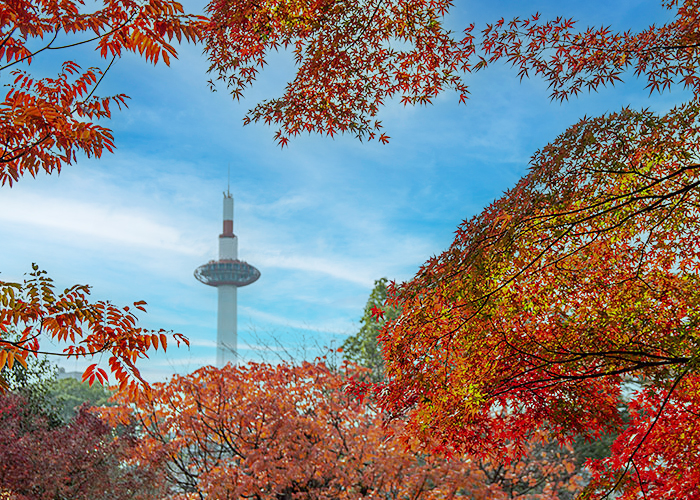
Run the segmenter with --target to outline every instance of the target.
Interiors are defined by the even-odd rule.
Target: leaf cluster
[[[265,65],[268,51],[280,48],[291,48],[297,65],[297,73],[280,98],[263,101],[248,112],[244,123],[261,122],[279,127],[274,137],[282,147],[293,137],[305,132],[328,134],[349,133],[360,139],[388,141],[376,116],[381,106],[395,96],[404,104],[428,104],[445,89],[453,89],[466,98],[466,87],[461,79],[461,73],[470,69],[469,59],[474,50],[469,28],[461,40],[454,39],[453,34],[443,27],[443,17],[451,6],[451,0],[371,0],[362,2],[319,0],[212,0],[206,9],[210,17],[204,36],[211,72],[226,85],[235,99],[239,99]]]
[[[552,98],[562,101],[578,95],[584,90],[595,91],[601,87],[621,82],[625,72],[647,79],[647,87],[651,94],[668,90],[677,84],[691,90],[696,97],[700,94],[700,79],[697,74],[700,52],[698,25],[700,14],[697,3],[691,0],[669,0],[660,3],[676,16],[673,20],[661,26],[653,25],[639,32],[615,32],[608,26],[577,31],[575,19],[561,17],[548,21],[541,21],[539,13],[524,19],[516,18],[507,23],[503,18],[484,29],[482,35],[480,61],[474,66],[478,70],[503,59],[517,68],[520,79],[534,76],[541,77],[548,83]]]
[[[124,1],[103,0],[93,12],[88,12],[84,1],[32,0],[9,0],[0,5],[0,77],[9,78],[9,90],[0,105],[0,184],[11,184],[27,173],[34,176],[43,169],[46,173],[60,172],[62,166],[73,163],[79,151],[87,156],[100,157],[104,149],[112,152],[115,146],[112,132],[96,122],[111,117],[110,103],[120,107],[126,105],[127,96],[123,94],[102,98],[94,95],[105,74],[124,51],[137,53],[155,65],[161,58],[166,65],[178,54],[171,43],[174,39],[199,40],[201,17],[185,14],[181,5],[173,0]],[[66,51],[85,44],[92,44],[102,60],[108,61],[105,69],[93,67],[84,70],[76,62],[68,60],[63,63],[62,70],[56,78],[37,78],[29,69],[36,58],[58,50]]]
[[[12,370],[15,362],[27,369],[27,358],[44,354],[71,358],[90,358],[101,353],[108,353],[109,370],[116,380],[119,389],[133,397],[140,391],[149,387],[134,363],[140,358],[147,357],[149,349],[167,349],[167,336],[165,330],[151,331],[137,326],[137,318],[129,306],[121,308],[105,301],[89,302],[89,287],[76,285],[57,294],[51,279],[34,264],[33,270],[23,283],[0,282],[0,369]],[[104,385],[108,383],[108,373],[95,362],[84,371],[83,378],[91,385],[95,380]],[[48,339],[62,343],[66,346],[61,352],[44,351],[40,344]],[[187,338],[175,332],[172,337],[178,342],[188,343]],[[134,303],[134,309],[144,311],[144,301]]]

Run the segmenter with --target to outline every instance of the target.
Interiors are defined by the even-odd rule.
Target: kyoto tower
[[[223,232],[219,237],[219,260],[209,262],[197,268],[194,272],[195,278],[205,284],[216,287],[218,292],[217,335],[217,366],[222,367],[228,362],[236,363],[237,353],[237,288],[248,285],[260,278],[260,271],[252,265],[238,259],[238,238],[233,232],[233,199],[229,190],[224,194],[223,205]]]

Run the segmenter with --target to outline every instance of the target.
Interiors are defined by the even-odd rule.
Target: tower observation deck
[[[197,268],[194,272],[195,278],[204,284],[216,287],[218,292],[217,335],[217,366],[221,367],[230,362],[236,363],[237,353],[237,288],[248,285],[259,279],[260,271],[252,265],[238,259],[238,238],[233,232],[233,199],[229,191],[224,193],[223,208],[223,231],[219,238],[219,259],[211,261]]]

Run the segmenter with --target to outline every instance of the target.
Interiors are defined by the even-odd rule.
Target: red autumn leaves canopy
[[[388,421],[370,405],[350,395],[346,389],[350,376],[358,374],[350,365],[332,371],[322,363],[304,363],[298,366],[255,364],[239,367],[228,365],[222,369],[204,367],[187,376],[176,376],[168,384],[154,384],[151,392],[133,405],[105,409],[104,413],[117,421],[135,419],[145,431],[136,456],[147,463],[160,464],[168,470],[173,493],[187,493],[191,497],[276,499],[280,498],[347,499],[372,497],[430,499],[458,497],[492,499],[509,498],[552,499],[575,488],[577,483],[571,453],[535,439],[528,443],[533,456],[507,464],[457,457],[450,460],[425,453],[422,445],[414,439],[402,440],[396,436],[402,424]]]

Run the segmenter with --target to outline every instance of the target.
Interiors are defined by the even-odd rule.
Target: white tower
[[[238,239],[233,230],[233,198],[228,191],[224,193],[223,208],[223,231],[219,238],[219,260],[209,262],[197,268],[194,273],[195,277],[200,281],[208,285],[218,287],[217,340],[217,366],[221,367],[229,362],[236,363],[237,359],[237,288],[248,285],[256,281],[260,276],[259,270],[243,261],[238,260]]]

